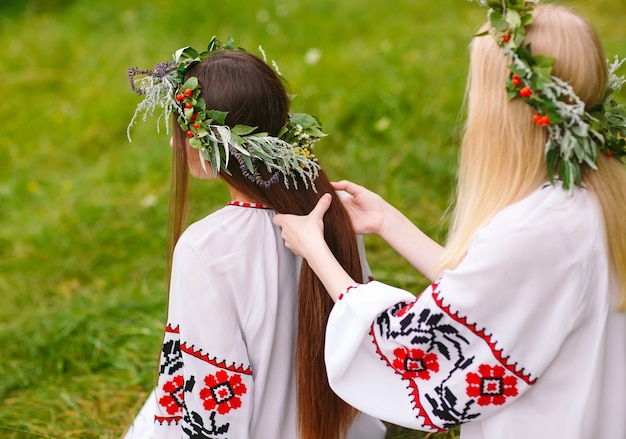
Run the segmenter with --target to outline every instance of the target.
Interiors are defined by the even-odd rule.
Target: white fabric
[[[503,211],[476,234],[462,263],[454,270],[445,271],[439,281],[425,290],[419,297],[376,281],[348,289],[334,307],[326,330],[326,361],[331,386],[343,399],[365,413],[396,424],[423,431],[442,431],[461,424],[461,439],[495,439],[562,438],[575,439],[626,438],[626,326],[624,313],[615,311],[618,294],[615,272],[609,267],[602,213],[593,195],[582,189],[570,196],[564,189],[547,185]]]
[[[296,298],[300,259],[285,247],[278,228],[272,224],[273,211],[266,209],[227,206],[189,227],[180,238],[175,248],[167,327],[164,338],[157,389],[148,399],[126,435],[125,439],[170,438],[217,438],[240,439],[296,438],[296,401],[294,367],[296,320]],[[359,415],[352,428],[368,431],[353,438],[383,439],[385,432],[384,424],[365,415]],[[370,271],[363,258],[364,268]]]

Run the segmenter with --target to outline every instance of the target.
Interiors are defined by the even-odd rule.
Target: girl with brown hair
[[[316,119],[304,114],[289,114],[289,98],[280,77],[262,60],[242,50],[234,50],[231,40],[224,46],[214,39],[203,54],[186,47],[177,52],[175,62],[160,64],[153,72],[131,69],[131,77],[146,96],[139,109],[151,112],[156,102],[173,115],[173,173],[170,203],[170,285],[168,319],[161,355],[158,385],[125,437],[134,438],[146,437],[317,439],[367,438],[382,439],[385,429],[381,422],[359,413],[336,396],[328,387],[323,356],[324,331],[332,300],[309,266],[285,247],[278,228],[272,222],[276,212],[298,214],[309,212],[324,192],[336,194],[310,148],[323,133]],[[369,276],[367,263],[360,253],[350,219],[339,201],[327,214],[328,224],[325,235],[334,254],[348,273],[363,282]],[[232,199],[227,205],[184,230],[188,173],[199,179],[221,178],[227,184]]]

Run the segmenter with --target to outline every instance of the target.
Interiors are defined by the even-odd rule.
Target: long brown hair
[[[298,327],[295,363],[296,369],[298,427],[300,439],[338,439],[345,436],[356,414],[355,410],[335,395],[328,385],[323,355],[326,322],[333,303],[322,284],[304,260],[300,274],[298,296]],[[280,77],[260,59],[243,51],[222,50],[214,53],[202,62],[191,68],[187,75],[197,77],[202,87],[202,95],[209,108],[227,112],[226,125],[244,124],[258,127],[258,130],[275,136],[288,119],[289,98]],[[288,189],[282,181],[267,188],[261,187],[244,176],[236,160],[230,160],[227,172],[220,172],[219,176],[238,191],[280,213],[306,215],[313,209],[322,194],[331,193],[334,199],[325,215],[325,238],[332,252],[347,272],[357,281],[362,281],[362,271],[353,227],[326,174],[322,170],[314,183],[317,191],[306,187],[302,180],[297,181],[297,190],[291,180]],[[183,229],[185,218],[188,171],[186,161],[185,135],[177,127],[174,131],[173,173],[170,197],[170,216],[168,238],[170,268],[174,246]]]

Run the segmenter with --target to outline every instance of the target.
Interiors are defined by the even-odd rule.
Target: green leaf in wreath
[[[189,144],[191,147],[199,150],[203,148],[204,146],[200,139],[195,137],[189,139]]]
[[[516,27],[521,26],[521,17],[518,11],[514,9],[508,9],[506,13],[506,20],[512,27]]]
[[[219,125],[223,125],[225,124],[225,120],[228,113],[229,112],[225,112],[216,110],[207,110],[206,112],[207,116],[215,122],[215,124]]]
[[[509,24],[505,17],[499,12],[495,10],[493,10],[489,17],[490,19],[491,26],[495,29],[499,31],[505,31],[509,29]]]
[[[186,80],[182,87],[183,90],[190,89],[194,90],[195,89],[198,87],[198,78],[196,77],[190,77],[190,78]]]
[[[237,124],[231,129],[231,133],[241,136],[244,136],[250,134],[259,127],[252,127],[245,125]]]

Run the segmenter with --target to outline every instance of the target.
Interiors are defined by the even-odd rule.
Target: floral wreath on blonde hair
[[[317,159],[312,152],[315,143],[324,135],[320,122],[316,117],[303,113],[290,114],[288,121],[276,136],[255,132],[257,128],[239,124],[232,127],[225,125],[227,112],[207,109],[206,102],[200,97],[201,87],[196,76],[185,79],[185,74],[192,66],[207,58],[213,52],[219,50],[237,50],[231,37],[223,44],[213,36],[206,50],[200,53],[190,47],[183,47],[175,52],[174,60],[156,64],[154,70],[128,68],[128,76],[132,90],[144,98],[138,105],[127,129],[127,135],[130,142],[130,130],[139,116],[145,121],[159,106],[162,111],[157,120],[157,131],[160,126],[161,117],[165,119],[166,129],[169,133],[169,117],[173,113],[178,115],[177,122],[188,138],[189,145],[199,151],[203,168],[207,171],[205,161],[209,163],[216,175],[220,170],[229,173],[227,168],[231,155],[239,162],[243,175],[252,181],[266,188],[279,181],[280,173],[284,176],[284,184],[289,187],[288,176],[293,181],[294,187],[298,187],[297,175],[301,178],[306,186],[315,189],[314,181],[320,171]],[[269,179],[263,179],[256,168],[259,163],[263,164],[271,175]],[[274,69],[280,74],[274,62]],[[265,54],[260,47],[265,62]]]
[[[599,152],[622,161],[626,154],[626,109],[614,100],[614,96],[626,81],[624,76],[617,76],[616,72],[624,62],[616,56],[612,63],[607,60],[609,71],[609,81],[604,100],[598,105],[586,112],[584,102],[578,97],[568,83],[552,75],[554,58],[531,54],[530,44],[524,44],[526,27],[532,23],[532,9],[540,0],[468,0],[489,7],[488,16],[490,29],[476,36],[492,35],[511,61],[509,68],[511,72],[506,84],[509,99],[520,97],[535,110],[533,121],[539,126],[545,126],[548,131],[548,139],[545,145],[545,153],[548,176],[552,184],[556,176],[562,180],[564,189],[570,189],[572,184],[582,187],[581,169],[584,165],[595,170]]]

